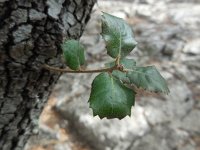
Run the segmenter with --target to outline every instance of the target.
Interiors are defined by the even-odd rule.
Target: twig
[[[119,66],[116,65],[112,67],[108,68],[97,69],[91,70],[76,70],[78,71],[74,70],[64,69],[53,67],[48,65],[44,65],[43,67],[48,70],[57,72],[66,73],[92,73],[107,72],[112,72],[114,70],[118,70],[124,72],[119,64]]]

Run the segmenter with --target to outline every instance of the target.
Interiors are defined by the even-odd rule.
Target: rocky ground
[[[104,42],[101,37],[97,35],[100,31],[100,11],[104,11],[125,19],[133,28],[138,45],[138,47],[132,52],[130,57],[137,59],[139,65],[147,65],[154,64],[158,68],[169,84],[170,94],[166,95],[139,92],[136,100],[136,104],[132,109],[132,116],[121,120],[115,119],[110,120],[106,119],[101,120],[97,117],[92,117],[92,112],[87,102],[89,97],[91,84],[96,74],[80,74],[76,75],[68,74],[62,76],[40,119],[40,123],[41,135],[32,138],[30,142],[33,150],[118,150],[200,150],[200,72],[200,0],[186,1],[181,0],[173,1],[167,0],[157,1],[153,0],[123,1],[104,1],[100,0],[95,7],[92,17],[81,40],[87,48],[87,68],[92,68],[103,67],[105,62],[111,60],[106,54]]]

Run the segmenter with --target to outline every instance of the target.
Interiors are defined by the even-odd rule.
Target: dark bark
[[[62,67],[60,44],[64,38],[79,38],[83,31],[85,25],[89,18],[90,12],[96,0],[0,0],[0,150],[22,150],[30,135],[33,134],[35,128],[37,128],[37,121],[44,104],[47,100],[53,86],[59,78],[60,74],[50,72],[42,68],[43,63],[53,66]]]

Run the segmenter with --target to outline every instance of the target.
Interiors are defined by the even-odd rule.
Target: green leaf
[[[78,41],[74,40],[67,40],[61,45],[63,52],[63,53],[67,66],[73,70],[79,70],[81,65],[83,65],[85,61],[84,50],[84,48]]]
[[[114,78],[110,74],[106,73],[100,73],[94,80],[92,84],[92,87],[90,96],[89,100],[90,108],[92,108],[94,116],[99,115],[100,119],[105,117],[110,118],[117,118],[121,119],[128,115],[130,116],[131,114],[131,108],[134,104],[135,99],[135,95],[134,91],[130,89],[125,86],[118,80]]]
[[[129,79],[126,74],[127,74],[126,72],[122,72],[117,70],[114,70],[112,73],[112,75],[118,79],[119,80],[120,80],[125,83],[129,83],[130,82]],[[121,60],[120,59],[120,64],[122,64],[124,68],[124,69],[128,69],[133,70],[136,65],[136,64],[135,60],[131,59],[127,59],[125,58]],[[115,64],[115,62],[110,62],[112,63],[107,63],[106,66],[109,67],[113,67]]]
[[[106,43],[107,52],[111,57],[116,58],[117,56],[124,57],[128,55],[135,47],[137,43],[134,38],[134,36],[131,27],[122,19],[111,15],[106,13],[103,13],[102,18],[102,31],[101,35],[102,35]]]
[[[135,84],[138,88],[140,87],[147,90],[154,92],[158,92],[169,93],[169,90],[167,84],[165,80],[160,74],[155,67],[156,66],[148,66],[146,67],[136,67],[133,71],[129,71],[127,75],[131,83]]]

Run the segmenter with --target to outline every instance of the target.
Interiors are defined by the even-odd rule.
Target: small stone
[[[31,36],[31,32],[33,27],[31,26],[33,25],[23,25],[21,26],[13,33],[14,43],[18,43],[22,41],[30,38]]]
[[[176,126],[185,130],[195,133],[199,133],[200,125],[199,121],[197,121],[197,118],[200,118],[200,111],[199,109],[195,109],[193,110],[185,117],[176,124]]]
[[[171,56],[170,57],[174,54],[175,51],[180,51],[183,47],[183,42],[182,41],[174,40],[175,39],[168,41],[165,46],[163,50],[162,49],[162,54],[167,56]]]
[[[195,76],[193,75],[191,71],[187,66],[183,65],[177,65],[179,66],[175,66],[176,74],[178,74],[178,77],[179,75],[182,79],[183,77],[183,80],[188,82],[192,82],[196,80]]]
[[[197,39],[193,40],[187,43],[184,48],[183,51],[183,52],[191,54],[198,55],[200,54],[200,39]]]
[[[55,150],[72,150],[72,147],[71,149],[70,144],[65,142],[66,143],[61,144],[63,143],[59,144],[56,144],[54,147]]]
[[[131,145],[130,150],[161,150],[159,149],[166,150],[170,150],[175,149],[179,150],[179,148],[182,145],[186,146],[185,145],[185,144],[189,139],[190,138],[188,133],[184,131],[182,131],[178,129],[174,129],[170,128],[166,125],[157,125],[159,126],[154,126],[152,130],[147,134],[141,138],[136,140],[132,146]],[[194,145],[190,150],[195,150],[195,149]],[[181,150],[182,148],[180,149]]]
[[[29,17],[31,21],[43,20],[41,19],[46,18],[46,15],[45,14],[38,11],[34,9],[31,9],[29,13]]]
[[[198,0],[198,4],[184,3],[183,5],[179,5],[181,4],[175,6],[175,5],[170,8],[170,10],[168,10],[168,14],[172,21],[183,28],[183,32],[185,30],[191,29],[195,29],[198,30],[199,28],[200,19],[199,21],[200,7],[199,2]],[[191,10],[192,7],[192,12]],[[189,2],[188,0],[187,2]]]
[[[127,18],[127,14],[125,12],[121,11],[115,11],[117,12],[113,12],[113,15],[120,18],[125,19]]]

